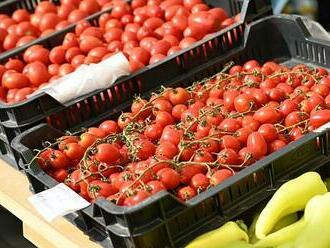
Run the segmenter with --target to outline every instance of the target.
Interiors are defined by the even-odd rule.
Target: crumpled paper
[[[60,78],[31,94],[29,97],[39,94],[43,92],[51,96],[58,101],[63,104],[73,99],[87,94],[96,90],[108,88],[120,77],[130,74],[129,62],[126,58],[123,53],[120,52],[96,64],[82,65],[75,70],[75,71]]]

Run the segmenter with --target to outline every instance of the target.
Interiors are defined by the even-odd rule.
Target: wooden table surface
[[[59,218],[50,223],[44,220],[27,200],[27,198],[33,194],[29,190],[29,183],[26,176],[13,168],[0,159],[0,204],[21,220],[23,223],[23,235],[34,244],[38,247],[43,248],[52,248],[56,247],[61,248],[100,248],[101,246],[91,241],[85,234],[72,224],[63,218]]]

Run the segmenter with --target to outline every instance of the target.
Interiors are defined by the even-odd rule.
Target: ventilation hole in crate
[[[311,52],[312,60],[313,62],[317,62],[317,55],[316,57],[317,51],[316,53],[317,48],[313,45],[311,47]]]
[[[295,53],[297,57],[301,57],[299,56],[301,55],[299,47],[298,42],[297,40],[294,41],[295,49]]]
[[[329,64],[326,62],[328,62],[327,58],[329,54],[326,53],[326,50],[323,46],[322,49],[322,53],[323,57],[322,55],[323,61],[322,63],[325,64]]]

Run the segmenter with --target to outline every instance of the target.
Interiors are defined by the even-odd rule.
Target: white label
[[[329,128],[330,128],[330,122],[327,123],[314,130],[313,132],[320,133]]]
[[[60,217],[78,210],[85,208],[91,204],[80,196],[70,188],[63,183],[61,183],[50,189],[44,191],[30,197],[28,199],[34,207],[43,217],[45,219],[49,222],[58,217]]]

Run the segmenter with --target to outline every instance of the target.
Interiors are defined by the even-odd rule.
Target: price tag
[[[330,122],[328,123],[327,123],[318,128],[313,131],[313,132],[320,133],[329,128],[330,128]]]
[[[43,217],[45,219],[49,222],[53,220],[58,217],[60,217],[78,210],[88,207],[90,203],[80,196],[70,188],[63,183],[61,183],[50,189],[44,191],[30,197],[28,199],[34,207]]]

